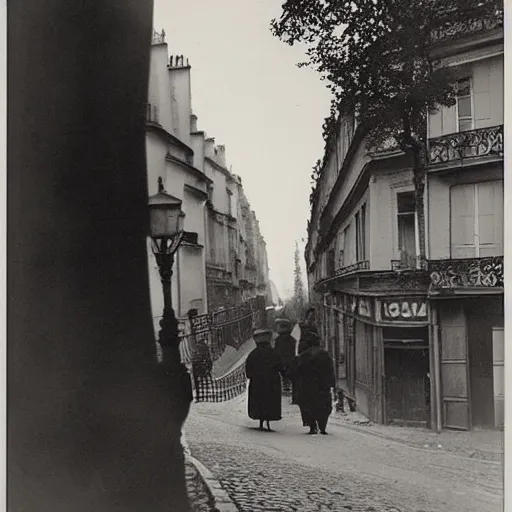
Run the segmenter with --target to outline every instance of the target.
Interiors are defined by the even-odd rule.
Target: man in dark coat
[[[327,434],[326,429],[328,418],[332,410],[331,388],[335,387],[334,365],[331,356],[324,350],[320,348],[320,338],[311,332],[308,337],[309,348],[299,356],[295,374],[299,385],[298,402],[303,416],[303,420],[310,428],[309,434],[316,434],[319,428],[321,434]]]
[[[283,390],[285,394],[290,392],[291,388],[290,372],[295,358],[296,345],[297,341],[291,334],[292,328],[293,328],[292,324],[289,320],[280,318],[276,322],[278,335],[275,341],[275,350],[282,362],[283,368]]]
[[[299,323],[300,330],[301,332],[298,349],[299,356],[301,353],[309,348],[308,341],[307,341],[309,333],[313,333],[318,335],[318,330],[316,325],[315,314],[315,309],[311,307],[306,312],[304,320]]]
[[[272,331],[264,329],[254,331],[253,337],[257,346],[248,356],[245,367],[246,375],[249,380],[248,399],[248,414],[251,419],[260,420],[259,430],[263,430],[263,422],[266,421],[268,431],[272,431],[270,427],[270,421],[277,421],[281,419],[281,381],[282,363],[279,356],[271,346],[272,335]]]

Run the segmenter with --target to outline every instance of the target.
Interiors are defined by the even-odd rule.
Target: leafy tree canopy
[[[431,54],[437,31],[443,26],[501,13],[501,2],[494,0],[482,1],[474,0],[286,0],[280,20],[272,20],[272,32],[291,46],[298,42],[306,43],[308,60],[300,64],[314,67],[327,82],[333,96],[331,114],[324,127],[327,138],[334,128],[337,115],[348,115],[357,112],[359,122],[367,126],[370,144],[377,147],[392,136],[401,149],[409,153],[417,151],[425,139],[426,113],[441,105],[451,106],[455,103],[456,89],[452,68],[437,66]]]
[[[458,24],[463,25],[476,18],[481,19],[502,15],[502,1],[495,0],[285,0],[280,20],[273,20],[271,26],[274,34],[288,44],[306,43],[308,60],[298,66],[309,65],[319,72],[333,94],[331,113],[324,123],[325,155],[321,165],[316,164],[312,176],[315,182],[320,175],[328,157],[330,141],[341,117],[356,114],[360,125],[366,130],[367,142],[374,150],[391,139],[402,151],[411,156],[420,234],[420,259],[424,259],[425,237],[424,231],[423,202],[426,148],[426,115],[440,106],[454,105],[457,92],[454,68],[441,66],[434,56],[433,50],[443,29]],[[314,185],[309,202],[315,203],[318,192]]]

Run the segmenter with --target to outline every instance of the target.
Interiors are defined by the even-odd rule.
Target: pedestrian
[[[318,330],[316,325],[315,312],[315,308],[311,307],[306,311],[304,320],[299,323],[301,334],[299,341],[298,350],[298,356],[304,351],[308,349],[308,344],[307,339],[310,332],[318,335]]]
[[[245,367],[246,375],[249,380],[248,395],[248,414],[251,419],[260,420],[259,429],[264,430],[262,423],[266,422],[268,431],[271,432],[270,421],[276,421],[281,420],[281,383],[282,363],[280,357],[271,346],[272,330],[261,329],[254,332],[253,337],[257,346],[248,356]]]
[[[326,428],[329,416],[332,410],[332,401],[331,388],[335,387],[334,363],[331,357],[326,350],[320,348],[320,337],[312,332],[307,339],[309,348],[298,357],[295,373],[299,386],[298,401],[304,421],[310,428],[309,434],[317,434],[319,429],[321,434],[327,435]]]
[[[283,368],[283,392],[289,396],[289,394],[292,390],[292,382],[290,379],[290,374],[295,357],[296,347],[297,341],[291,334],[293,327],[292,323],[287,319],[279,318],[276,323],[278,335],[275,341],[275,350],[281,359]]]

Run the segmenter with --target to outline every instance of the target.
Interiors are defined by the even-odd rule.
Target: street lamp
[[[149,197],[148,203],[150,216],[150,234],[152,241],[152,247],[159,270],[163,290],[164,304],[163,316],[160,324],[159,343],[162,349],[164,365],[169,369],[181,373],[186,370],[182,364],[179,350],[178,323],[172,304],[171,282],[173,271],[174,256],[181,242],[183,235],[183,223],[185,215],[180,208],[183,201],[165,192],[161,176],[158,180],[158,194]]]

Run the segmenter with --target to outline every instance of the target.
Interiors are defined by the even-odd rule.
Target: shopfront
[[[350,397],[356,401],[357,409],[373,421],[382,423],[430,426],[430,387],[429,317],[426,296],[385,297],[354,295],[334,292],[325,296],[326,317],[334,319],[329,323],[336,328],[329,333],[337,338],[331,353],[337,363],[338,386]]]
[[[446,428],[468,430],[475,428],[502,428],[504,423],[504,319],[503,298],[499,296],[485,296],[464,298],[460,297],[432,299],[432,305],[439,324],[440,362],[442,414],[442,426]]]

